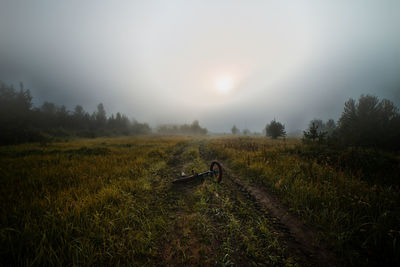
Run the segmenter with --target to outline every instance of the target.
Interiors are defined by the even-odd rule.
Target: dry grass
[[[235,196],[235,192],[225,185],[206,180],[183,186],[175,186],[170,183],[184,168],[185,172],[206,170],[209,163],[200,158],[199,147],[207,142],[182,137],[154,138],[130,138],[81,140],[64,143],[56,143],[45,146],[34,144],[4,147],[0,148],[0,262],[5,265],[163,265],[200,265],[267,264],[290,265],[293,261],[284,251],[273,232],[267,218],[260,213],[251,201]]]
[[[257,138],[221,138],[209,142],[209,148],[217,157],[221,158],[251,183],[258,186],[266,187],[277,195],[292,212],[296,214],[307,223],[317,227],[320,231],[320,237],[331,244],[344,264],[357,265],[374,265],[380,263],[390,265],[399,264],[400,246],[400,221],[399,160],[397,156],[375,151],[350,149],[331,151],[327,148],[302,146],[298,140],[273,140]]]

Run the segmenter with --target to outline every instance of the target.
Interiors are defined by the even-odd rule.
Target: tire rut
[[[266,209],[270,218],[273,226],[281,235],[281,241],[287,245],[290,254],[292,254],[296,257],[298,262],[305,266],[338,266],[338,265],[332,252],[330,252],[326,245],[317,239],[317,231],[305,225],[296,217],[288,212],[277,199],[269,194],[266,190],[254,187],[255,186],[247,186],[241,181],[237,177],[233,176],[231,171],[225,167],[225,182],[229,183],[241,191],[249,195],[251,199]]]
[[[161,245],[160,252],[167,266],[208,266],[209,263],[200,261],[200,248],[202,245],[201,241],[194,235],[188,235],[191,231],[191,227],[189,222],[194,213],[189,210],[192,210],[190,206],[193,201],[193,193],[203,181],[203,179],[196,179],[194,180],[183,183],[170,184],[168,188],[172,194],[170,196],[171,205],[174,205],[173,218],[171,219],[165,244]],[[171,152],[171,156],[167,163],[168,169],[174,176],[179,177],[181,171],[184,167],[187,161],[181,156],[185,151],[193,145],[193,142],[182,142],[175,145]],[[203,245],[203,249],[208,249],[207,253],[212,256],[214,251],[210,248],[205,248]],[[181,204],[176,203],[180,200]]]
[[[340,265],[336,260],[335,255],[329,250],[327,245],[318,240],[316,229],[305,225],[295,216],[290,213],[281,203],[278,199],[270,194],[266,189],[248,185],[238,176],[233,174],[233,171],[225,164],[223,165],[224,175],[222,182],[228,186],[234,188],[242,193],[258,205],[260,209],[266,213],[265,216],[271,220],[271,224],[280,235],[280,241],[287,246],[288,253],[296,258],[297,263],[303,266],[336,266]],[[212,158],[212,154],[205,150],[204,143],[200,146],[201,155],[209,160]]]

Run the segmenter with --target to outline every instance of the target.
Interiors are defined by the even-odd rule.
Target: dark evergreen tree
[[[0,132],[0,143],[3,144],[19,143],[28,140],[32,140],[32,122],[33,114],[31,109],[32,105],[32,98],[29,90],[24,90],[22,82],[20,85],[21,87],[18,93],[14,88],[5,84],[0,81],[0,125],[2,125],[2,129]]]
[[[246,129],[243,130],[243,135],[248,136],[246,135],[250,135],[250,130]]]
[[[327,136],[332,136],[332,135],[334,132],[336,128],[336,125],[334,120],[333,119],[329,119],[326,123],[325,125],[325,129],[323,129],[327,132]]]
[[[102,103],[99,103],[97,106],[97,112],[95,113],[95,117],[96,125],[99,129],[103,129],[105,126],[107,121],[106,112],[104,107]]]
[[[318,142],[318,143],[322,143],[324,141],[327,134],[327,132],[325,131],[319,130],[319,127],[322,127],[320,122],[319,126],[315,121],[311,121],[309,126],[308,131],[304,131],[303,134],[304,134],[303,141],[304,142],[306,143],[310,141],[313,143]]]
[[[231,131],[233,135],[237,135],[240,131],[236,126],[237,125],[233,125],[232,129],[231,130]]]
[[[273,139],[277,139],[278,137],[282,137],[286,136],[285,127],[282,123],[278,122],[274,119],[266,126],[266,136],[268,136],[272,138]]]
[[[368,95],[361,95],[357,103],[353,99],[349,99],[344,106],[344,110],[338,122],[338,137],[342,144],[347,145],[370,147],[377,147],[389,149],[400,149],[400,142],[398,142],[400,135],[400,116],[397,108],[391,101],[384,99],[381,102],[377,97]]]

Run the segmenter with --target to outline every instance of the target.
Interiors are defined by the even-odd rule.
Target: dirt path
[[[287,209],[281,204],[279,200],[264,189],[246,185],[239,177],[234,175],[232,171],[226,166],[224,166],[225,173],[224,182],[231,186],[235,186],[239,190],[248,194],[258,203],[262,206],[266,208],[270,215],[274,226],[279,233],[282,241],[286,244],[289,250],[289,253],[294,254],[301,265],[308,266],[338,266],[334,254],[328,249],[326,245],[318,241],[316,230],[303,224],[297,217],[289,213]]]
[[[256,187],[248,184],[245,179],[234,173],[227,164],[223,164],[224,174],[221,186],[226,188],[225,192],[233,199],[240,199],[247,209],[256,209],[254,215],[266,218],[270,223],[272,233],[276,235],[277,239],[283,249],[284,258],[293,258],[295,263],[301,266],[338,266],[334,256],[325,245],[317,241],[317,231],[304,225],[298,218],[288,212],[278,199],[273,196],[264,188]],[[162,247],[162,254],[165,262],[172,265],[213,265],[213,261],[217,258],[216,254],[220,246],[215,242],[223,242],[225,236],[217,231],[211,239],[211,243],[204,243],[193,227],[193,222],[197,223],[196,218],[197,214],[194,207],[197,201],[194,197],[194,193],[202,183],[201,178],[188,183],[172,185],[169,189],[171,194],[169,202],[174,206],[173,217],[171,221],[171,227],[168,231],[166,242]],[[198,147],[201,161],[209,162],[213,159],[213,155],[206,148],[207,141],[198,141],[194,142],[187,142],[176,145],[171,153],[171,157],[168,163],[169,171],[179,176],[180,170],[189,168],[186,164],[192,164],[192,159],[185,158],[185,153],[193,151],[193,147]],[[235,264],[250,265],[246,254],[237,254],[232,259]],[[200,261],[205,257],[200,255],[208,255],[209,262]]]
[[[201,262],[202,254],[208,254],[212,259],[213,249],[209,246],[200,241],[193,230],[192,223],[196,217],[196,213],[192,211],[195,203],[193,193],[203,181],[201,178],[184,183],[171,184],[168,189],[170,193],[169,201],[170,205],[174,207],[173,216],[170,220],[171,226],[167,231],[168,232],[166,242],[161,247],[161,252],[164,262],[168,266],[211,266],[208,261]],[[170,172],[174,178],[179,177],[181,171],[185,169],[188,160],[183,157],[184,152],[196,144],[192,142],[183,142],[178,144],[174,147],[169,160],[167,164]]]
[[[301,266],[338,266],[339,264],[336,260],[335,256],[324,243],[318,241],[316,230],[303,224],[300,219],[288,212],[278,199],[269,193],[266,189],[249,185],[240,177],[231,170],[227,164],[223,164],[224,174],[223,181],[227,186],[232,187],[246,195],[255,202],[260,205],[261,208],[266,210],[271,220],[273,226],[279,234],[281,241],[287,246],[288,254],[293,255]],[[210,160],[213,156],[205,150],[204,146],[200,148],[202,156]]]

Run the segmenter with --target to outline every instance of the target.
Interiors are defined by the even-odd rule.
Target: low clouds
[[[117,4],[106,1],[71,1],[60,3],[52,1],[4,1],[0,2],[0,79],[7,82],[23,81],[32,91],[36,105],[46,100],[71,107],[78,103],[92,111],[98,102],[103,102],[109,113],[119,111],[154,125],[163,122],[190,122],[197,119],[212,131],[229,131],[233,124],[259,132],[273,117],[285,123],[289,131],[304,128],[308,121],[315,117],[337,119],[342,110],[344,101],[350,97],[357,98],[361,94],[373,94],[391,99],[399,106],[400,74],[400,4],[396,1],[336,1],[328,4],[317,1],[253,3],[225,1],[204,1],[197,3],[182,1],[122,1]],[[236,83],[231,93],[223,96],[216,93],[215,80],[229,74]]]

